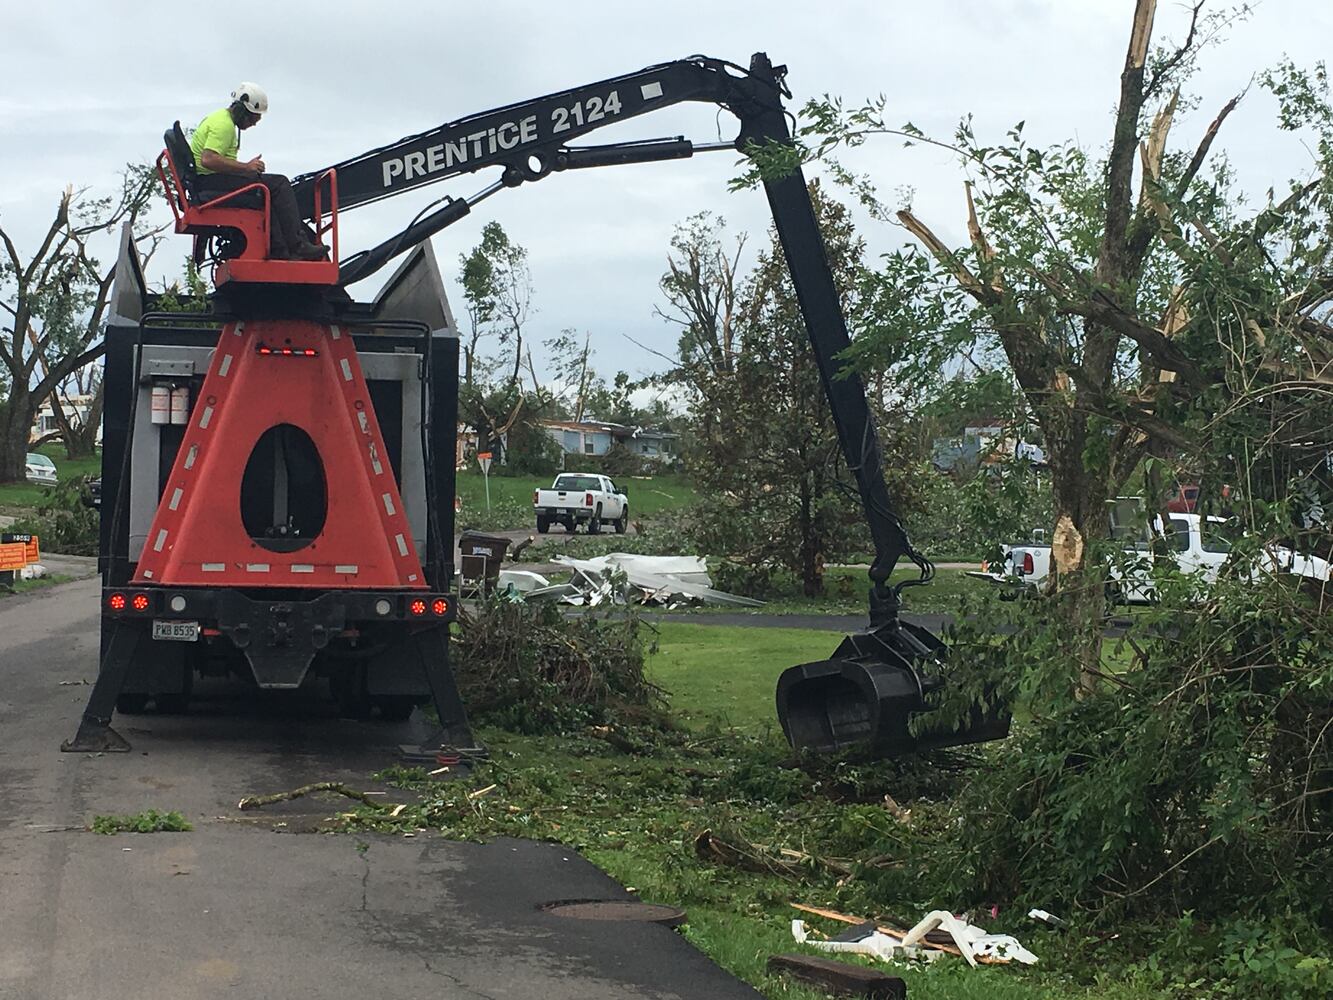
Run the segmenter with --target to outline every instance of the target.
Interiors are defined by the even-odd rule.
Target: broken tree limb
[[[313,783],[289,791],[264,795],[243,797],[238,803],[238,809],[245,811],[254,809],[284,801],[288,801],[318,792],[333,792],[358,801],[377,809],[384,809],[384,804],[374,800],[369,794],[352,789],[342,783],[329,781]]]
[[[992,305],[999,303],[1000,297],[993,288],[980,280],[933,232],[929,227],[907,210],[902,210],[897,213],[898,220],[923,244],[941,264],[948,268],[965,291],[985,304]]]
[[[906,985],[902,978],[890,976],[864,966],[801,954],[780,954],[768,957],[767,966],[770,972],[787,974],[802,981],[815,984],[820,990],[843,996],[856,996],[880,1000],[901,1000],[907,996]]]
[[[711,830],[705,829],[696,836],[694,843],[696,855],[703,861],[749,871],[795,877],[808,873],[812,865],[821,867],[840,875],[852,874],[852,868],[841,860],[816,857],[805,852],[784,848],[779,850],[780,857],[775,857],[761,845],[749,844],[740,846],[729,843],[714,835]]]

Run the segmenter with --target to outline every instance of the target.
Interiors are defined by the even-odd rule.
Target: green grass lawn
[[[716,723],[756,733],[778,732],[774,701],[778,675],[789,666],[829,657],[840,638],[831,631],[777,628],[724,627],[663,621],[657,627],[656,651],[647,658],[648,677],[671,694],[672,705],[681,723],[695,729]]]
[[[0,484],[0,513],[21,514],[38,506],[47,487],[24,482],[22,483]],[[84,475],[100,476],[101,466],[100,455],[85,459],[71,460],[65,457],[63,446],[56,444],[48,444],[34,450],[51,458],[56,466],[58,479],[62,482]]]

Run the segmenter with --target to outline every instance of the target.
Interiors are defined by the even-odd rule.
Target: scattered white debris
[[[822,951],[847,953],[867,955],[886,962],[914,960],[929,962],[937,960],[945,952],[914,946],[908,946],[898,939],[880,931],[876,930],[855,941],[839,940],[819,940],[812,938],[803,920],[794,919],[790,922],[794,941]]]
[[[971,966],[976,966],[978,957],[1004,962],[1015,961],[1029,965],[1038,963],[1037,956],[1027,950],[1012,936],[989,934],[982,929],[961,920],[948,911],[936,910],[929,913],[902,938],[903,946],[916,945],[923,941],[929,932],[938,928],[950,934],[963,957]]]
[[[683,556],[651,556],[623,553],[612,553],[604,556],[582,560],[558,554],[554,561],[573,570],[572,586],[578,591],[577,595],[562,595],[557,598],[568,603],[595,606],[603,602],[671,605],[681,602],[724,604],[751,607],[762,606],[764,602],[713,589],[703,558]]]
[[[514,591],[527,595],[536,590],[549,587],[550,583],[547,578],[535,572],[513,569],[500,569],[498,576],[498,588],[501,592]]]

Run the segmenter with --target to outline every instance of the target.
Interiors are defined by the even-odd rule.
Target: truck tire
[[[538,516],[536,519],[536,527],[539,534],[546,534],[549,532],[550,522],[549,518],[544,516]]]
[[[147,693],[124,693],[117,696],[116,703],[116,712],[121,714],[132,715],[144,714],[150,697]]]
[[[410,696],[381,696],[374,701],[378,707],[382,719],[386,721],[399,722],[406,721],[411,715],[417,704],[418,698]]]
[[[629,510],[627,504],[622,507],[621,516],[614,523],[615,532],[622,535],[626,533],[629,521]]]
[[[161,714],[183,714],[187,713],[192,694],[194,670],[188,662],[182,669],[182,677],[181,690],[176,692],[155,693],[153,697],[156,704],[157,712]]]
[[[600,504],[598,504],[591,518],[588,523],[587,530],[588,534],[599,534],[601,529],[601,517],[602,509]]]

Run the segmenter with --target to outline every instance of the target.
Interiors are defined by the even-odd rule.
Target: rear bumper
[[[255,608],[262,608],[269,615],[305,613],[318,620],[341,624],[394,621],[446,623],[456,619],[456,597],[450,594],[419,590],[328,591],[306,600],[276,599],[268,596],[252,598],[233,588],[131,586],[103,589],[102,612],[105,617],[125,619],[149,619],[158,618],[207,621],[222,623],[242,617],[252,617]],[[113,608],[113,595],[123,596],[124,605]],[[142,595],[148,602],[143,608],[135,607],[135,599]],[[437,612],[436,601],[444,601],[442,613]]]
[[[122,628],[130,624],[148,632],[155,620],[199,623],[203,636],[225,636],[248,660],[258,687],[282,689],[299,687],[315,655],[335,639],[352,634],[371,623],[392,626],[408,631],[444,627],[456,617],[456,598],[452,595],[427,591],[329,591],[305,600],[284,599],[276,595],[251,597],[234,589],[132,587],[103,589],[102,615]]]
[[[570,520],[579,521],[590,520],[594,513],[593,509],[584,507],[576,508],[565,508],[535,507],[535,513],[536,517],[544,517],[556,520]]]

